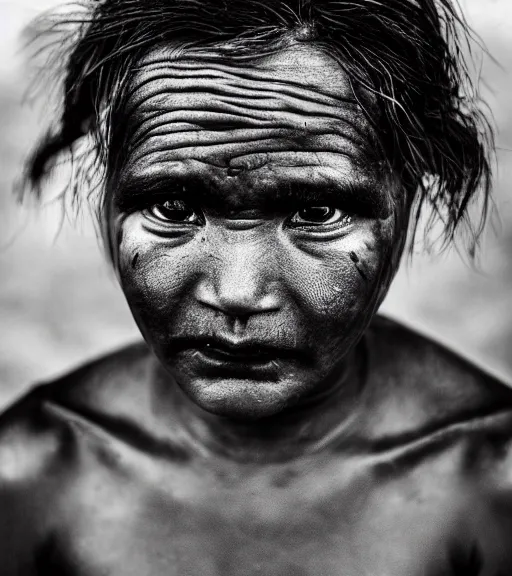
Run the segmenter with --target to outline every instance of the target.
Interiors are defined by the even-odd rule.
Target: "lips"
[[[293,357],[297,355],[297,350],[291,349],[286,345],[254,340],[231,340],[223,338],[201,337],[197,338],[181,338],[174,340],[173,345],[174,351],[196,350],[209,359],[219,362],[225,363],[246,364],[265,364],[275,360]]]
[[[250,363],[266,363],[276,358],[277,354],[276,350],[270,350],[260,345],[251,345],[235,346],[231,347],[222,345],[218,343],[214,344],[208,343],[199,350],[205,355],[217,360],[227,362]]]

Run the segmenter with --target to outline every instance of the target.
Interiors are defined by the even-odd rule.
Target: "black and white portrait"
[[[1,133],[0,340],[0,576],[506,576],[512,573],[512,206],[511,198],[512,128],[509,101],[512,90],[512,6],[502,0],[114,0],[49,1],[0,4],[3,55],[0,64]]]

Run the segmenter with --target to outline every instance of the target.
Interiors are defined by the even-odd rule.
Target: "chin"
[[[195,382],[184,390],[188,397],[201,408],[213,414],[231,419],[252,420],[267,418],[277,415],[291,406],[295,395],[288,390],[286,385],[273,382],[254,381],[245,379],[230,379],[204,382]]]

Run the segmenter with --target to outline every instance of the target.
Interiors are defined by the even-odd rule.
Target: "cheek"
[[[129,304],[138,317],[156,313],[175,307],[183,299],[193,282],[194,274],[191,265],[190,248],[183,246],[175,246],[171,250],[167,241],[160,241],[148,235],[138,223],[136,218],[128,218],[123,224],[118,251],[118,275]]]
[[[341,240],[327,244],[319,244],[308,247],[306,257],[296,259],[294,268],[290,270],[290,283],[297,299],[313,314],[317,316],[319,322],[330,324],[351,323],[358,320],[365,321],[382,299],[389,283],[384,282],[384,278],[392,266],[392,227],[388,221],[373,221],[372,223],[350,234]]]

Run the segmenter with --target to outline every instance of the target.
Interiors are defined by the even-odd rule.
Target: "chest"
[[[223,478],[209,474],[177,474],[173,479],[166,475],[150,483],[137,481],[134,477],[112,478],[98,474],[74,487],[62,504],[61,521],[48,552],[42,554],[42,562],[60,574],[82,576],[194,576],[270,575],[275,576],[359,576],[373,574],[380,576],[408,576],[450,573],[439,569],[448,562],[447,534],[451,520],[450,507],[439,490],[419,485],[413,480],[376,484],[369,471],[348,467],[341,469],[330,466],[298,475],[294,469],[267,470],[265,474],[252,474],[245,477]]]

